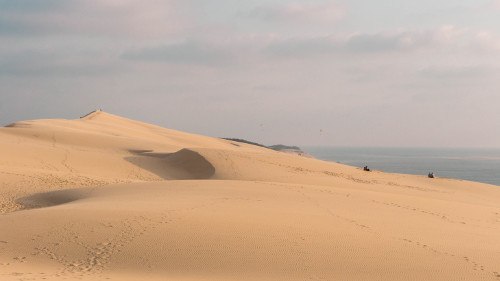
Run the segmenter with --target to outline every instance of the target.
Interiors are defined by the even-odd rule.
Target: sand
[[[452,179],[386,173],[378,171],[365,172],[357,168],[274,151],[250,145],[171,130],[98,111],[78,120],[39,120],[18,122],[0,129],[0,280],[374,280],[500,280],[500,187]]]

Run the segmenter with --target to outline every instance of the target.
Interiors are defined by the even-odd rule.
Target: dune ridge
[[[443,178],[429,179],[423,176],[368,172],[352,167],[274,151],[261,147],[167,129],[98,111],[75,120],[33,120],[14,123],[0,129],[0,280],[440,280],[500,280],[500,190],[498,186]]]

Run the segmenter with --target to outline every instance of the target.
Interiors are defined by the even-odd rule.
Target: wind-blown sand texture
[[[363,171],[357,168],[278,152],[250,145],[175,131],[123,118],[99,111],[77,120],[42,120],[18,122],[0,129],[0,280],[350,280],[500,280],[500,187],[451,179]]]

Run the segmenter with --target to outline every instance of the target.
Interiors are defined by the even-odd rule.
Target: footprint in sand
[[[24,263],[26,261],[26,257],[14,257],[13,259],[21,263]]]

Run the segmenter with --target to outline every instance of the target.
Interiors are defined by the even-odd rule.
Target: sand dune
[[[97,111],[78,120],[39,120],[18,122],[0,129],[0,280],[500,280],[500,187],[451,179],[363,171],[356,168],[278,152],[250,145],[175,131]]]

